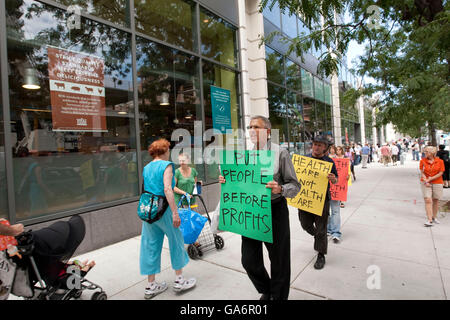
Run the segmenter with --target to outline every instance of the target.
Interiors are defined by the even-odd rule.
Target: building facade
[[[260,36],[278,30],[292,37],[307,31],[298,17],[287,16],[276,10],[259,12],[259,0],[127,0],[105,1],[45,0],[11,0],[0,2],[0,102],[1,106],[0,167],[0,217],[38,228],[80,213],[87,224],[87,234],[80,251],[91,250],[140,234],[141,224],[135,213],[142,183],[141,170],[151,159],[146,150],[151,142],[161,137],[168,139],[174,148],[195,146],[204,152],[215,140],[205,132],[217,128],[217,111],[213,103],[214,87],[227,90],[229,106],[227,129],[245,129],[252,115],[262,114],[268,116],[279,133],[280,143],[294,153],[308,153],[313,135],[323,133],[341,141],[360,141],[362,123],[357,110],[338,107],[339,99],[334,92],[340,92],[356,81],[344,65],[335,81],[319,78],[315,72],[319,52],[308,53],[303,63],[299,57],[286,56],[286,48],[278,40],[260,46]],[[193,152],[191,157],[202,181],[204,198],[209,209],[214,209],[219,199],[218,166],[209,164]]]

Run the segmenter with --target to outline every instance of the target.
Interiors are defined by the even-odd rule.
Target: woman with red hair
[[[169,161],[170,151],[169,152],[170,143],[164,139],[159,139],[151,144],[148,151],[153,160],[145,166],[143,171],[144,185],[144,190],[156,195],[165,196],[169,204],[169,206],[161,218],[151,224],[143,222],[141,241],[140,264],[141,275],[148,275],[148,284],[145,290],[145,298],[150,299],[167,289],[167,285],[165,282],[157,283],[154,276],[161,271],[161,253],[165,234],[168,238],[172,267],[175,271],[176,277],[173,287],[175,292],[180,292],[191,288],[195,286],[196,282],[196,278],[184,279],[182,272],[182,268],[186,266],[189,260],[187,253],[184,247],[184,241],[182,233],[179,227],[181,222],[174,199],[173,189],[175,185],[174,174],[174,164]]]

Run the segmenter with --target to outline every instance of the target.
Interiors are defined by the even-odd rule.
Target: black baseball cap
[[[313,142],[320,143],[324,143],[328,148],[331,144],[331,143],[329,139],[323,135],[318,135],[313,138]]]

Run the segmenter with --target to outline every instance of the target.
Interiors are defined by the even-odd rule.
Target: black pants
[[[302,228],[314,237],[314,249],[320,253],[327,254],[327,246],[328,242],[327,233],[327,226],[330,207],[328,198],[325,202],[323,211],[321,216],[316,215],[299,209],[298,212],[299,218]]]
[[[272,202],[272,221],[273,243],[268,243],[252,239],[242,236],[242,245],[241,249],[242,257],[242,264],[252,282],[259,293],[264,294],[271,294],[274,299],[279,300],[287,300],[289,292],[291,268],[290,263],[290,238],[289,215],[286,199],[283,197]],[[271,279],[264,266],[263,255],[263,242],[267,249],[271,265]]]

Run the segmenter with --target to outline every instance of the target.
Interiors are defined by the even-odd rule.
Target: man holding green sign
[[[219,229],[232,231],[242,235],[242,245],[241,250],[243,266],[258,292],[262,294],[261,300],[286,300],[289,294],[290,278],[290,238],[289,215],[286,198],[294,198],[301,189],[288,151],[270,142],[271,125],[269,120],[262,116],[256,116],[251,118],[249,129],[250,138],[254,146],[254,150],[227,155],[236,157],[230,162],[242,167],[238,170],[222,165],[219,180],[222,185]],[[268,251],[271,264],[271,278],[264,266],[263,255],[263,242]],[[245,203],[234,212],[234,219],[231,203]],[[252,188],[238,189],[234,187],[238,184],[249,184]],[[267,160],[271,156],[273,160],[268,167]],[[232,224],[240,226],[240,230],[233,229]],[[228,183],[233,185],[232,189],[227,187]]]

